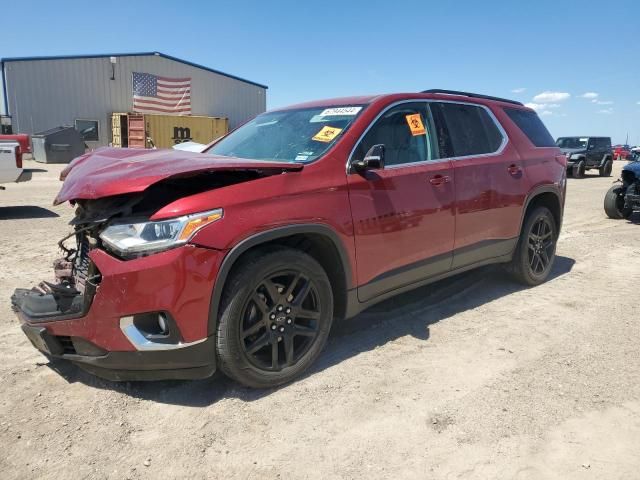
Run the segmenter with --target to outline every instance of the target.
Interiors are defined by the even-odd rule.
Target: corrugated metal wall
[[[14,130],[23,133],[34,133],[65,124],[72,125],[76,119],[98,120],[100,141],[91,145],[108,145],[111,133],[111,113],[132,111],[132,75],[133,71],[172,77],[192,77],[191,98],[193,115],[228,117],[230,129],[266,110],[266,89],[262,87],[155,55],[117,57],[115,68],[115,80],[111,80],[112,68],[109,57],[99,58],[57,59],[8,61],[4,64],[9,111],[12,116]]]

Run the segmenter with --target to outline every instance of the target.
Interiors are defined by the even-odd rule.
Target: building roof
[[[71,55],[61,56],[41,56],[4,58],[0,59],[0,63],[27,61],[50,60],[78,59],[89,58],[123,57],[134,56],[157,56],[174,61],[220,75],[257,86],[265,89],[269,88],[265,85],[261,84],[236,76],[226,73],[198,64],[165,54],[158,52],[140,52],[136,53],[122,53],[100,54]]]

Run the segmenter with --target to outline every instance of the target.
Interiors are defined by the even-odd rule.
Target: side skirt
[[[486,253],[490,247],[484,242],[475,248],[465,248],[462,253],[461,262],[467,263],[456,268],[433,275],[424,277],[419,280],[394,287],[389,284],[390,279],[397,283],[398,275],[384,275],[380,278],[356,289],[348,290],[346,318],[350,318],[378,303],[394,296],[480,267],[495,264],[506,263],[511,261],[518,239],[518,238],[498,242],[501,255],[487,257]],[[400,275],[409,277],[415,277],[415,272],[424,269],[424,265],[421,261],[415,268],[402,273]],[[369,294],[373,291],[378,293],[364,301],[360,301],[358,297],[362,295],[363,288]]]

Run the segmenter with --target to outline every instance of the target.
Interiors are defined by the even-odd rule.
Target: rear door
[[[454,269],[511,253],[517,241],[523,206],[527,189],[523,164],[515,148],[509,145],[506,133],[490,110],[483,105],[454,102],[436,102],[432,105],[435,121],[444,124],[448,135],[447,142],[451,151],[456,190],[456,217],[453,265]]]
[[[594,137],[590,137],[587,145],[586,162],[587,166],[594,166],[599,163],[600,158],[601,158],[599,150],[599,144],[598,139]]]
[[[350,161],[361,160],[373,145],[385,144],[385,169],[348,173],[349,195],[355,233],[359,300],[364,302],[376,296],[449,270],[451,266],[454,231],[454,173],[449,159],[440,159],[434,134],[434,127],[426,102],[405,102],[385,109],[356,145]]]

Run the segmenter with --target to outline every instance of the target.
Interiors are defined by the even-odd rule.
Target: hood
[[[74,159],[64,170],[61,175],[65,180],[63,185],[55,200],[54,205],[69,201],[84,199],[88,200],[128,193],[141,192],[156,183],[171,177],[184,176],[201,172],[250,170],[259,171],[297,171],[303,168],[302,164],[223,157],[177,150],[147,150],[137,149],[103,148]]]
[[[622,170],[625,171],[630,171],[634,173],[639,179],[640,177],[640,161],[633,161],[624,166],[623,166]]]
[[[565,154],[569,153],[570,154],[582,153],[586,152],[586,149],[582,148],[561,148],[561,152]]]

